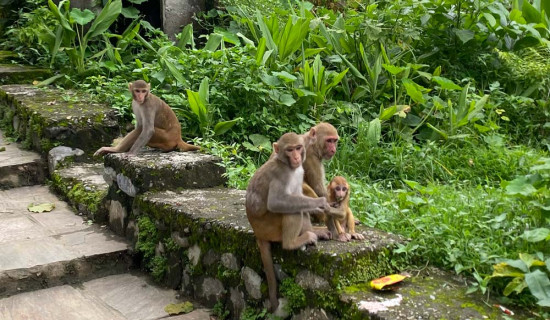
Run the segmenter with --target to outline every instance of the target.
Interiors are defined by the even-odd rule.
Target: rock
[[[123,207],[120,202],[112,199],[109,208],[109,225],[112,230],[119,235],[124,235],[125,220],[127,216],[126,208]]]
[[[201,250],[199,246],[196,244],[189,248],[188,253],[188,257],[191,262],[193,266],[197,266],[200,260]]]
[[[206,266],[208,266],[219,263],[220,257],[219,253],[218,253],[213,250],[208,250],[206,254],[204,255],[203,260],[203,264]]]
[[[243,292],[242,292],[236,288],[230,288],[230,309],[234,318],[239,319],[241,314],[245,307],[245,303],[244,296]]]
[[[171,237],[174,242],[179,246],[183,248],[188,248],[190,244],[189,243],[189,239],[186,237],[181,237],[177,231],[175,231],[171,233]]]
[[[116,175],[116,179],[119,189],[120,189],[129,196],[131,197],[135,197],[137,193],[138,189],[134,186],[131,180],[131,179],[120,173]]]
[[[48,153],[48,165],[49,173],[52,174],[55,169],[57,169],[58,164],[66,158],[69,157],[73,157],[78,158],[84,155],[84,151],[80,149],[74,149],[69,147],[63,146],[59,146],[51,149]]]
[[[103,177],[104,179],[110,187],[112,185],[113,181],[116,181],[116,173],[114,169],[110,167],[106,167],[104,168]]]
[[[196,290],[196,296],[200,299],[204,300],[209,305],[213,305],[219,300],[223,297],[225,290],[221,281],[213,278],[204,278],[201,282]]]
[[[230,253],[223,253],[221,257],[221,261],[222,265],[228,269],[232,270],[237,271],[240,269],[240,264],[237,260],[236,256]]]
[[[302,310],[298,314],[293,316],[290,320],[331,320],[336,319],[332,316],[327,315],[326,311],[322,309],[313,309],[309,307],[306,308]]]
[[[262,278],[251,268],[244,266],[241,272],[241,276],[244,282],[246,290],[251,297],[255,299],[261,299],[262,297],[261,290],[261,286]]]
[[[305,270],[298,273],[295,280],[298,285],[305,289],[314,290],[326,290],[330,289],[330,285],[327,280],[315,274],[308,270]]]

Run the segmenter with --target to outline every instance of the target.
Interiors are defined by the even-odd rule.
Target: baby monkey
[[[364,235],[355,232],[355,220],[351,210],[349,207],[350,187],[346,179],[341,176],[335,176],[330,182],[327,187],[327,200],[332,208],[337,208],[343,212],[343,218],[334,217],[334,223],[336,230],[335,230],[338,235],[337,240],[344,242],[349,242],[351,239],[364,240]],[[336,239],[336,234],[332,236]]]

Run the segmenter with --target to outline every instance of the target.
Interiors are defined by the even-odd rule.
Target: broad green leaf
[[[53,210],[55,208],[55,204],[51,203],[47,203],[37,204],[36,205],[32,203],[27,207],[28,211],[38,213],[45,212],[49,212]]]
[[[537,23],[541,22],[541,15],[539,11],[528,2],[530,1],[523,1],[522,10],[522,15],[525,19],[527,23]]]
[[[226,132],[232,128],[236,123],[242,120],[240,117],[229,121],[225,121],[219,122],[214,126],[214,134],[216,135],[220,135]]]
[[[536,270],[533,272],[525,274],[525,280],[532,295],[536,297],[539,301],[543,301],[550,300],[550,281],[547,274],[539,270]]]
[[[447,133],[437,128],[431,124],[429,123],[427,123],[426,126],[433,130],[437,133],[443,138],[446,140],[450,138],[449,137]]]
[[[229,43],[230,43],[236,46],[240,46],[242,44],[241,43],[238,36],[236,34],[229,32],[226,30],[222,28],[218,27],[215,28],[215,33],[223,36],[223,41]]]
[[[546,16],[546,17],[550,18],[550,0],[541,0],[540,5],[541,12],[544,11]]]
[[[493,274],[489,277],[516,277],[523,278],[525,273],[521,270],[515,267],[510,266],[508,263],[502,262],[495,265],[493,265]]]
[[[435,76],[431,78],[438,84],[439,84],[442,89],[447,90],[462,90],[462,87],[459,86],[455,84],[452,80],[442,77],[438,76]]]
[[[107,3],[99,14],[93,22],[85,36],[84,35],[83,43],[86,44],[88,40],[92,38],[105,32],[117,18],[121,12],[122,8],[122,0],[114,0]]]
[[[483,15],[487,21],[488,23],[493,29],[497,27],[497,23],[495,17],[494,19],[493,15],[487,12],[486,11]]]
[[[193,34],[193,24],[189,24],[185,26],[180,34],[178,34],[178,41],[176,46],[181,49],[183,50],[189,43],[194,50],[195,46]]]
[[[533,194],[537,192],[536,188],[532,187],[534,186],[528,182],[526,177],[520,177],[511,181],[506,187],[506,194],[511,195],[515,195],[520,194],[526,196],[532,195]]]
[[[514,43],[514,50],[519,50],[531,47],[538,45],[541,41],[540,38],[535,37],[531,36],[525,36]]]
[[[407,78],[401,80],[404,85],[408,96],[412,98],[412,100],[416,102],[421,104],[425,102],[425,100],[421,91],[420,92],[420,88],[424,88],[415,83],[411,80]]]
[[[245,142],[242,142],[242,144],[246,149],[257,152],[261,151],[256,147],[247,141],[243,141]]]
[[[293,82],[297,80],[297,77],[285,71],[281,71],[283,72],[273,72],[273,75],[277,76],[278,78],[282,79],[286,82]]]
[[[125,18],[130,19],[138,19],[139,17],[139,13],[140,13],[138,9],[134,7],[124,7],[123,9],[122,7],[121,13]]]
[[[369,123],[367,134],[367,141],[369,145],[373,146],[377,145],[380,140],[381,136],[381,124],[380,119],[376,118],[372,120]]]
[[[67,11],[70,3],[68,0],[63,0],[59,2],[59,7],[55,5],[55,4],[52,0],[48,0],[48,5],[51,11],[60,23],[63,29],[64,29],[70,32],[74,32],[68,21],[65,16],[61,13],[60,9],[64,6]]]
[[[269,138],[263,135],[259,134],[252,134],[248,136],[254,146],[261,147],[266,149],[271,150],[272,147]]]
[[[538,242],[546,240],[550,240],[550,229],[544,228],[536,228],[538,229],[529,230],[525,231],[521,237],[527,241],[530,242]]]
[[[209,79],[210,78],[206,77],[201,81],[201,83],[199,87],[199,96],[203,104],[206,105],[209,103]]]
[[[397,112],[397,108],[394,104],[393,106],[386,108],[380,113],[379,119],[382,121],[388,120]]]
[[[293,95],[287,94],[283,94],[279,96],[279,102],[284,105],[289,106],[291,106],[296,103],[296,100],[291,96]]]
[[[223,36],[219,34],[215,33],[213,33],[209,35],[208,40],[204,47],[205,50],[212,51],[216,51],[220,45],[223,39]]]
[[[503,292],[504,296],[507,296],[514,292],[514,293],[518,294],[522,292],[527,286],[527,283],[526,283],[524,278],[516,277],[518,278],[515,278],[511,281],[508,284],[505,288]]]
[[[392,74],[392,75],[396,75],[402,72],[407,69],[405,67],[401,67],[387,64],[382,64],[382,67]]]
[[[545,264],[548,271],[550,272],[550,258],[549,258],[545,260]]]
[[[455,29],[454,32],[456,34],[463,44],[469,41],[474,38],[475,34],[472,30],[465,29],[467,30],[461,29]]]
[[[81,25],[85,25],[91,21],[92,21],[95,16],[95,14],[91,11],[87,9],[83,11],[77,8],[73,8],[70,13],[70,17],[78,24]]]
[[[188,89],[186,89],[189,104],[192,111],[198,118],[200,124],[202,128],[206,127],[208,124],[208,120],[206,107],[201,100],[198,92],[195,92]]]
[[[65,76],[65,74],[59,74],[54,76],[53,76],[40,82],[35,86],[40,87],[41,87],[49,85],[53,83],[57,80]]]

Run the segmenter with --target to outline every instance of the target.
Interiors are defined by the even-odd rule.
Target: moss
[[[61,194],[65,196],[76,210],[80,210],[79,205],[83,205],[86,212],[93,221],[97,221],[99,217],[99,210],[107,194],[107,190],[89,190],[84,184],[76,182],[72,179],[66,180],[61,177],[58,173],[54,171],[51,176],[51,182],[54,188]],[[63,162],[65,166],[68,162]]]
[[[307,305],[306,294],[304,289],[297,284],[294,280],[290,278],[285,278],[281,283],[279,291],[281,295],[282,295],[288,299],[289,312],[293,313],[303,308]]]

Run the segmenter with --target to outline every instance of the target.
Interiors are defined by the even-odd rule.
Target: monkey
[[[302,163],[306,156],[304,136],[293,133],[285,133],[278,141],[273,144],[274,155],[255,172],[246,189],[245,204],[247,217],[255,234],[268,284],[270,306],[271,312],[278,308],[277,285],[271,252],[271,242],[281,242],[283,249],[290,250],[297,249],[308,244],[315,244],[319,238],[328,239],[328,233],[315,233],[312,228],[309,214],[323,213],[329,206],[325,197],[312,198],[302,195],[303,172]]]
[[[322,161],[332,159],[336,152],[339,136],[336,129],[330,123],[322,122],[313,127],[317,137],[315,141],[308,146],[306,151],[307,157],[303,164],[304,172],[303,194],[310,197],[327,197],[327,193],[325,185],[325,169]],[[330,233],[334,236],[339,234],[333,219],[344,219],[346,214],[342,211],[331,207],[322,215],[316,215],[322,223],[324,221]]]
[[[341,176],[335,176],[327,186],[327,200],[332,207],[339,209],[345,213],[345,217],[341,219],[334,218],[335,227],[338,233],[338,240],[344,242],[350,241],[351,239],[364,240],[364,235],[355,232],[355,219],[349,206],[350,190],[349,184],[345,178]]]
[[[138,153],[142,147],[146,145],[165,151],[171,151],[175,150],[184,151],[190,151],[199,150],[200,147],[188,144],[183,141],[181,137],[181,126],[173,110],[161,99],[150,92],[150,84],[142,80],[138,80],[133,83],[129,83],[128,88],[132,95],[132,110],[136,118],[136,128],[125,136],[115,147],[102,147],[95,152],[94,156],[103,155],[109,153],[121,153],[126,152],[130,155],[134,155]]]

